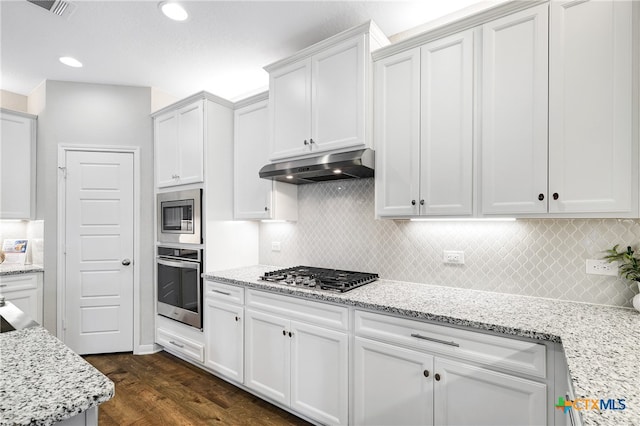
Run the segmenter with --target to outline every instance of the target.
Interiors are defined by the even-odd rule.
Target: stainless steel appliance
[[[279,162],[265,165],[258,173],[261,178],[276,180],[293,184],[303,184],[355,178],[369,178],[374,176],[375,155],[373,150],[368,148],[353,151],[336,153],[323,154],[313,157]]]
[[[158,241],[165,243],[179,243],[202,244],[202,228],[201,223],[202,201],[202,191],[198,189],[163,193],[157,194],[158,216]]]
[[[202,279],[201,275],[202,263],[202,249],[193,249],[159,246],[157,257],[157,312],[161,315],[197,328],[202,328]]]
[[[304,287],[336,292],[345,292],[377,280],[380,275],[373,273],[368,273],[338,270],[305,266],[295,266],[297,267],[287,268],[266,273],[258,279],[287,285]]]

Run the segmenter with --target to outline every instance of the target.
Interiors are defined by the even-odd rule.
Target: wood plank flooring
[[[152,355],[133,355],[129,353],[94,355],[84,356],[86,360],[108,377],[115,383],[115,398],[99,406],[99,426],[123,425],[309,425],[309,423],[234,386],[166,352],[163,351]]]

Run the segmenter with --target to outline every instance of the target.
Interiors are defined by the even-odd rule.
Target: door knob
[[[129,259],[125,259],[123,260],[122,261],[122,265],[127,266],[131,264],[131,260]]]

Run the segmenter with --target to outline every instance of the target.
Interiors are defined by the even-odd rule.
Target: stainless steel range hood
[[[326,154],[315,157],[279,162],[265,165],[259,172],[259,177],[295,184],[303,184],[357,178],[368,178],[374,176],[374,151],[370,149],[363,149],[354,151]]]

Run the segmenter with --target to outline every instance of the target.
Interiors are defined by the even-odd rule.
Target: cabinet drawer
[[[283,296],[267,292],[252,290],[247,290],[246,295],[246,306],[281,315],[291,319],[301,320],[306,322],[339,330],[347,330],[349,325],[348,316],[348,308],[324,303],[311,301],[287,296]]]
[[[204,345],[186,338],[178,336],[170,331],[158,327],[156,339],[157,343],[172,351],[180,353],[198,362],[204,362]]]
[[[0,293],[29,289],[37,289],[37,274],[21,274],[17,275],[6,276],[0,277]]]
[[[244,304],[244,288],[240,287],[207,280],[206,283],[205,297],[210,299],[223,300],[226,302],[234,303],[240,305]]]
[[[359,336],[368,337],[399,344],[431,352],[450,356],[488,366],[541,378],[546,378],[546,345],[476,332],[373,313],[361,311],[355,311],[355,333]]]

